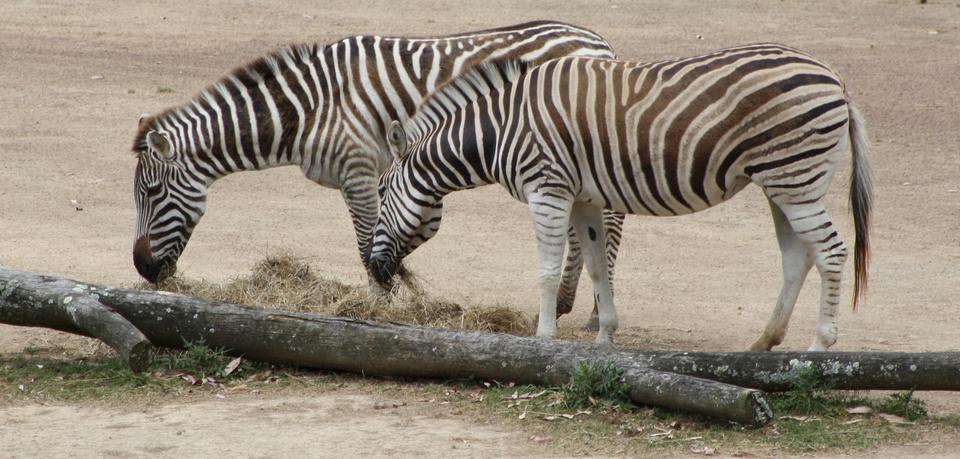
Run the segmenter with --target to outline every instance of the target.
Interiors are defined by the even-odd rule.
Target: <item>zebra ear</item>
[[[144,121],[149,117],[149,113],[141,113],[138,119],[138,128],[142,129],[144,125]]]
[[[173,153],[171,145],[168,139],[160,133],[156,131],[151,131],[147,133],[146,138],[147,144],[149,148],[157,152],[163,158],[168,160],[173,159]]]
[[[400,122],[396,120],[392,121],[387,130],[387,138],[394,156],[398,158],[406,153],[407,144],[406,135]]]

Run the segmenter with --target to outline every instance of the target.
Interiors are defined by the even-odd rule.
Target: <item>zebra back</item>
[[[555,172],[570,180],[574,193],[590,192],[599,200],[598,204],[627,213],[655,215],[678,215],[701,210],[728,199],[750,181],[766,180],[772,184],[795,164],[812,166],[799,172],[814,185],[828,184],[830,176],[823,168],[833,165],[817,157],[837,144],[821,145],[801,155],[781,158],[791,147],[809,145],[847,125],[847,106],[842,81],[824,64],[787,46],[759,43],[720,51],[706,55],[647,64],[568,56],[520,71],[522,64],[513,63],[479,66],[435,92],[408,124],[412,146],[425,141],[417,138],[439,129],[458,130],[464,126],[497,134],[497,149],[486,149],[473,145],[461,145],[464,151],[483,150],[486,165],[497,165],[497,169],[474,171],[466,177],[514,177],[517,160],[534,161],[532,156],[545,155],[560,169]],[[522,152],[509,150],[522,144],[516,138],[533,132],[542,148]],[[490,116],[482,110],[462,110],[482,99],[484,106],[504,107]],[[503,124],[511,115],[522,120],[508,128]],[[524,194],[518,188],[510,187],[516,197]]]

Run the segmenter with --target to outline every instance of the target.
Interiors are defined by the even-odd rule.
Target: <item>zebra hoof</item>
[[[599,347],[608,350],[617,350],[615,345],[611,336],[607,334],[599,334],[595,340],[595,344]]]
[[[584,326],[583,329],[590,332],[598,332],[600,327],[599,326],[599,318],[596,316],[592,316]]]

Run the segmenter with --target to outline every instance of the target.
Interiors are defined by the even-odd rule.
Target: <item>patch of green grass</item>
[[[916,433],[906,430],[893,428],[885,421],[875,418],[848,419],[828,417],[782,417],[771,426],[764,429],[765,433],[757,439],[763,444],[775,447],[779,450],[795,452],[808,452],[838,450],[861,450],[885,444],[899,443],[915,437]],[[852,424],[848,421],[858,421]]]
[[[874,401],[871,406],[879,412],[892,414],[900,416],[911,422],[926,418],[928,414],[924,400],[914,398],[914,392],[911,391],[888,394],[884,399]]]
[[[228,355],[226,350],[221,348],[211,348],[201,341],[194,343],[186,343],[184,350],[162,353],[156,357],[149,371],[184,372],[203,378],[206,377],[223,378],[230,380],[246,377],[255,372],[266,368],[266,366],[245,360],[241,360],[238,366],[226,374],[227,367],[234,358]]]
[[[116,358],[107,358],[92,360],[61,360],[49,358],[37,358],[26,356],[14,356],[12,357],[0,357],[0,382],[6,387],[1,391],[11,395],[32,395],[71,400],[95,398],[102,398],[118,392],[135,393],[149,386],[162,383],[148,374],[131,372],[123,362]]]
[[[790,451],[822,451],[834,449],[864,449],[887,443],[902,441],[918,435],[906,429],[893,427],[890,423],[871,414],[850,415],[847,410],[856,407],[868,407],[876,413],[886,413],[900,416],[909,421],[924,419],[927,414],[924,402],[913,397],[913,391],[889,394],[882,398],[871,398],[853,392],[833,391],[826,377],[816,367],[805,367],[796,369],[789,381],[792,390],[770,394],[771,403],[778,420],[770,430],[773,435],[762,437],[762,442]]]
[[[0,356],[0,397],[14,398],[23,396],[64,400],[78,400],[116,398],[146,394],[164,394],[193,386],[221,390],[228,384],[253,383],[288,383],[295,379],[323,384],[326,379],[322,375],[302,378],[299,370],[292,368],[278,368],[242,359],[228,373],[227,368],[234,359],[222,349],[213,349],[202,343],[186,343],[184,350],[168,350],[160,352],[146,371],[141,373],[132,372],[123,361],[115,357],[66,360],[43,356],[33,352],[7,357]]]
[[[610,362],[592,362],[588,363],[580,363],[574,371],[571,377],[571,382],[562,388],[563,396],[562,403],[563,407],[572,409],[593,407],[599,405],[618,406],[624,408],[634,407],[629,397],[630,386],[623,381],[623,370]]]
[[[813,367],[803,367],[796,369],[789,381],[791,387],[789,391],[770,394],[771,405],[775,413],[829,416],[838,416],[844,414],[846,407],[865,403],[862,398],[850,397],[840,392],[833,392],[820,371]]]
[[[790,391],[769,394],[775,413],[794,414],[809,416],[844,417],[847,413],[846,409],[857,406],[867,406],[880,413],[886,413],[900,416],[911,422],[926,418],[927,412],[924,401],[914,398],[913,391],[891,393],[880,399],[865,397],[855,393],[840,391],[832,391],[830,385],[820,371],[813,367],[798,368],[789,381],[792,387]]]

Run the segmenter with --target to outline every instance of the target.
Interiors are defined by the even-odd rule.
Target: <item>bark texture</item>
[[[22,326],[45,327],[99,339],[113,348],[134,372],[144,371],[151,363],[153,347],[145,335],[116,311],[100,302],[98,288],[77,283],[59,282],[52,278],[41,276],[8,276],[7,270],[0,269],[0,322]]]
[[[934,352],[912,353],[884,352],[749,352],[703,353],[628,351],[637,364],[660,370],[674,372],[772,392],[784,391],[792,389],[790,382],[800,369],[810,367],[819,371],[827,387],[840,390],[899,390],[960,391],[960,352]]]

